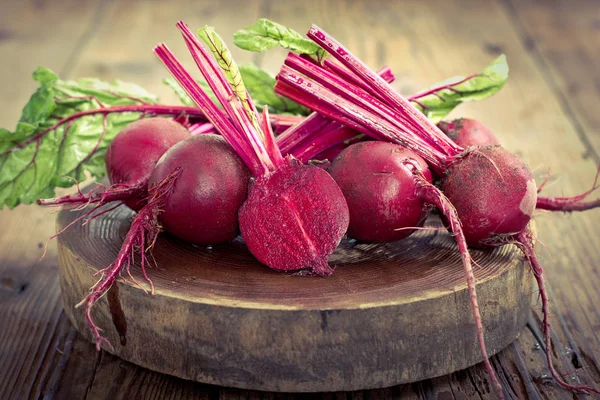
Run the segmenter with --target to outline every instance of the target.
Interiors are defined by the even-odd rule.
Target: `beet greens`
[[[104,154],[115,135],[132,122],[144,117],[162,115],[175,117],[183,113],[203,117],[198,110],[190,107],[157,105],[155,97],[138,86],[122,82],[107,83],[94,79],[82,79],[78,81],[63,81],[49,69],[39,68],[32,75],[40,85],[23,110],[21,118],[13,132],[0,128],[0,209],[5,205],[11,208],[21,203],[29,204],[40,198],[54,197],[55,187],[72,187],[75,182],[84,180],[86,171],[98,180],[105,176]]]

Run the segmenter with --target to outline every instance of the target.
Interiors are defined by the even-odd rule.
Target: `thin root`
[[[91,209],[71,222],[51,237],[46,241],[40,261],[45,257],[50,242],[79,221],[84,220],[83,226],[99,216],[111,211],[120,206],[123,201],[143,194],[143,186],[129,186],[122,184],[116,184],[107,188],[101,184],[84,194],[81,190],[79,184],[75,179],[71,178],[76,183],[77,194],[64,196],[59,198],[51,199],[40,199],[37,201],[38,205],[49,206],[58,206],[69,207],[74,211],[81,211],[91,204],[95,204]],[[94,213],[107,203],[118,201],[118,204],[114,207],[103,210],[95,215]]]
[[[531,267],[539,289],[539,292],[542,303],[543,325],[545,351],[548,367],[553,377],[560,386],[567,389],[585,394],[595,393],[600,395],[600,391],[592,387],[584,385],[572,385],[564,381],[563,377],[556,370],[552,361],[552,345],[550,328],[550,324],[548,320],[549,314],[549,301],[547,295],[547,291],[545,287],[545,280],[543,274],[543,270],[539,262],[535,253],[534,246],[536,239],[533,233],[527,228],[522,232],[517,234],[516,238],[518,247],[520,248]]]
[[[448,230],[448,227],[403,227],[401,228],[395,228],[394,231],[411,230],[415,230],[434,231],[444,231]]]
[[[537,192],[539,194],[550,180],[551,176],[550,168],[548,168],[546,175],[546,176],[540,185],[538,185]]]
[[[598,183],[600,172],[600,165],[599,163],[592,186],[590,189],[578,195],[570,197],[538,197],[536,205],[536,209],[539,209],[551,211],[561,211],[565,212],[580,211],[584,211],[599,207],[600,207],[600,198],[592,201],[584,201],[587,197],[600,187]],[[538,194],[545,183],[544,181],[538,189]]]
[[[137,285],[142,287],[133,277],[130,272],[130,267],[134,262],[136,250],[141,252],[142,272],[145,278],[149,282],[154,294],[154,287],[146,272],[145,266],[146,260],[145,251],[147,250],[146,243],[154,244],[160,229],[158,222],[158,216],[165,198],[170,194],[181,171],[180,169],[176,169],[156,186],[151,189],[151,195],[146,206],[141,209],[133,220],[118,255],[114,262],[94,275],[102,275],[96,284],[91,288],[90,292],[77,306],[85,305],[85,314],[98,350],[105,343],[112,348],[108,340],[101,335],[102,330],[96,326],[91,316],[91,310],[95,303],[107,293],[124,268]]]

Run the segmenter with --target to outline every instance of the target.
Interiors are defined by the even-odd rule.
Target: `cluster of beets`
[[[105,340],[91,318],[91,307],[111,286],[124,268],[129,269],[135,249],[141,249],[141,268],[146,274],[144,251],[151,247],[160,229],[193,244],[208,245],[230,242],[240,233],[252,254],[262,263],[276,270],[304,270],[323,277],[333,272],[327,260],[345,234],[362,241],[397,241],[406,237],[423,224],[430,210],[437,209],[455,238],[462,258],[482,353],[498,396],[503,392],[488,359],[468,247],[490,247],[516,243],[530,263],[542,296],[548,358],[550,362],[550,341],[547,300],[542,271],[533,250],[535,239],[527,226],[536,208],[566,211],[589,209],[599,204],[583,201],[584,196],[554,199],[538,197],[538,189],[529,169],[518,157],[500,146],[492,133],[476,121],[460,120],[436,126],[388,84],[390,71],[374,72],[316,25],[307,34],[334,58],[324,63],[290,53],[277,78],[276,92],[316,111],[275,138],[267,107],[260,114],[244,87],[227,50],[210,28],[204,28],[204,46],[182,21],[178,26],[198,67],[221,104],[219,109],[164,44],[156,47],[154,51],[218,133],[191,134],[182,124],[167,118],[147,118],[133,123],[115,137],[106,155],[107,170],[112,186],[103,190],[39,202],[43,204],[96,203],[98,207],[112,201],[123,202],[137,212],[117,260],[103,271],[103,276],[83,301],[87,317],[99,347]],[[331,164],[306,163],[329,149]],[[568,385],[549,363],[553,375],[562,386],[583,391],[595,389]]]

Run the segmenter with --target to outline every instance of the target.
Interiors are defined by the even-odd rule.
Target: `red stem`
[[[223,111],[219,109],[198,84],[185,69],[165,44],[160,44],[154,50],[155,53],[189,96],[205,113],[207,119],[216,127],[219,132],[233,148],[240,157],[253,172],[262,174],[267,171],[256,155],[245,143],[242,137]]]
[[[340,143],[334,142],[326,135],[333,134],[340,134],[336,131],[341,128],[340,124],[313,111],[313,113],[296,125],[287,130],[277,137],[277,142],[283,154],[292,154],[298,158],[301,152],[305,162],[328,148],[326,146]],[[388,66],[384,67],[377,73],[390,83],[395,78]],[[312,148],[311,152],[305,152],[308,146]],[[327,66],[338,65],[330,62]],[[351,74],[348,70],[343,69],[347,74]],[[350,135],[351,130],[345,130]]]
[[[191,135],[197,135],[204,134],[217,133],[217,132],[214,126],[209,122],[203,122],[201,123],[197,123],[190,126],[189,129]]]
[[[369,87],[371,87],[394,108],[401,111],[411,120],[415,133],[419,134],[425,141],[435,143],[436,147],[447,155],[451,156],[455,156],[461,153],[464,149],[457,145],[452,141],[407,100],[376,74],[372,71],[361,61],[338,42],[317,26],[314,24],[306,35],[337,59],[347,68],[362,79]]]
[[[444,85],[427,90],[407,97],[408,101],[413,101],[431,94],[435,94],[435,93],[445,89],[452,89],[453,87],[463,83],[479,75],[475,74],[456,82]]]
[[[281,151],[277,145],[270,121],[270,119],[267,105],[264,105],[261,121],[261,127],[264,134],[264,144],[267,152],[270,158],[273,162],[277,168],[281,168],[284,164],[284,160]]]
[[[295,154],[295,150],[301,146],[305,142],[316,136],[321,136],[324,132],[332,127],[340,126],[340,124],[315,112],[313,113],[297,124],[291,127],[281,134],[276,139],[277,143],[280,149],[283,154]]]
[[[232,131],[221,131],[221,135],[236,149],[243,149],[244,154],[251,154],[259,163],[259,169],[254,162],[247,166],[252,169],[255,176],[260,176],[270,171],[277,169],[277,160],[271,159],[264,143],[266,133],[258,130],[259,128],[253,124],[244,107],[243,100],[249,107],[258,122],[260,118],[246,89],[246,100],[239,98],[235,93],[217,62],[210,56],[209,52],[200,42],[185,23],[179,21],[177,25],[193,58],[202,74],[233,123],[237,129]],[[199,86],[195,84],[200,90]]]
[[[427,142],[413,132],[409,121],[406,120],[406,114],[399,113],[386,104],[357,87],[344,81],[337,76],[326,70],[311,63],[290,52],[284,63],[296,71],[317,82],[351,102],[365,109],[394,126],[404,135],[409,137],[415,142],[425,146]],[[433,146],[436,144],[429,142]]]
[[[324,66],[328,69],[334,74],[338,76],[342,79],[351,83],[359,87],[374,96],[378,98],[378,100],[383,101],[375,91],[367,85],[358,77],[353,73],[346,68],[340,65],[340,64],[329,59],[325,59]],[[388,82],[392,82],[395,78],[389,67],[384,67],[377,73],[380,77]],[[310,60],[314,60],[312,58],[308,57]]]
[[[406,135],[399,135],[396,127],[361,107],[341,97],[313,80],[297,74],[288,66],[284,65],[278,75],[278,80],[275,88],[276,92],[310,108],[323,115],[378,140],[390,141],[404,146],[414,151],[427,161],[429,165],[439,173],[445,172],[446,164],[452,160],[422,140],[415,140],[411,137]]]
[[[333,129],[327,131],[313,140],[308,142],[304,142],[300,145],[294,148],[292,154],[304,163],[306,163],[322,152],[338,144],[357,136],[357,132],[345,126],[338,126]]]
[[[276,134],[280,135],[288,129],[306,119],[306,118],[302,116],[290,115],[281,115],[273,114],[270,116],[274,131]]]
[[[231,119],[232,124],[236,127],[238,131],[242,132],[247,128],[245,122],[233,117],[235,115],[234,106],[229,102],[235,98],[234,92],[227,79],[222,72],[218,64],[214,62],[209,53],[196,37],[186,24],[179,20],[177,25],[192,57],[209,86],[223,107],[226,113]]]

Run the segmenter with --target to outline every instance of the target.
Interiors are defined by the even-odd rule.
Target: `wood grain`
[[[4,1],[0,2],[0,122],[2,127],[13,127],[22,106],[34,88],[29,75],[37,65],[46,65],[73,78],[89,75],[134,81],[171,101],[173,97],[159,81],[165,75],[150,54],[150,47],[164,39],[181,55],[185,55],[173,27],[176,18],[185,18],[192,26],[213,23],[226,38],[235,28],[251,23],[258,15],[272,17],[303,32],[311,21],[319,23],[375,67],[386,63],[398,74],[397,88],[406,94],[453,75],[467,74],[482,67],[500,52],[507,53],[512,75],[503,91],[485,102],[461,106],[453,115],[477,117],[495,130],[508,148],[519,153],[541,175],[550,167],[556,182],[545,190],[549,195],[571,195],[589,188],[596,167],[589,145],[598,152],[596,109],[599,105],[597,94],[598,3],[594,0],[537,2],[521,1],[404,1],[400,3],[363,1],[226,1],[168,2],[115,1],[97,2]],[[105,353],[99,354],[73,330],[60,310],[55,246],[41,264],[37,263],[42,250],[36,247],[54,233],[54,212],[33,207],[21,207],[13,211],[0,210],[0,321],[7,321],[0,329],[0,398],[96,398],[237,398],[308,398],[302,395],[249,392],[191,383],[139,368]],[[550,318],[555,334],[554,359],[562,373],[575,372],[572,378],[600,386],[599,296],[600,210],[578,215],[538,215],[540,237],[549,250],[551,257],[541,248],[539,253],[553,290],[553,313]],[[515,344],[492,359],[512,398],[573,398],[544,377],[548,373],[538,342],[539,318],[534,318]],[[449,376],[385,390],[313,395],[309,398],[338,399],[401,398],[445,398],[492,399],[484,369],[478,366]],[[275,53],[264,56],[248,55],[243,60],[255,60],[274,73],[284,54]]]
[[[600,100],[600,71],[599,67],[600,49],[600,8],[596,2],[583,0],[542,2],[528,0],[522,1],[504,0],[505,8],[511,17],[511,21],[523,44],[535,62],[548,85],[554,92],[564,113],[588,150],[585,156],[600,162],[600,119],[595,106]],[[534,19],[536,23],[532,24],[526,22]]]
[[[114,347],[110,352],[141,366],[187,379],[239,388],[291,392],[321,392],[386,387],[447,374],[481,362],[476,333],[460,257],[454,251],[454,240],[448,232],[419,231],[401,243],[363,244],[352,240],[342,243],[330,258],[330,264],[337,266],[336,272],[328,279],[273,272],[255,260],[241,241],[209,248],[195,247],[162,234],[151,253],[156,266],[148,271],[155,288],[155,295],[151,296],[135,283],[145,282],[140,266],[132,268],[133,279],[121,279],[96,306],[92,316]],[[85,337],[92,339],[83,309],[75,307],[99,278],[93,275],[113,262],[119,251],[134,214],[123,206],[86,223],[78,219],[86,210],[62,211],[58,216],[57,231],[78,221],[58,239],[63,304],[70,319]],[[489,251],[472,251],[478,267],[475,273],[488,349],[493,355],[514,340],[525,326],[530,310],[531,276],[514,248],[507,246]],[[427,227],[442,228],[440,219],[432,218]]]
[[[45,259],[39,262],[43,245],[53,230],[55,216],[53,212],[25,206],[13,211],[0,211],[0,322],[0,399],[39,397],[62,356],[55,349],[63,342],[70,325],[61,310],[55,251],[51,251]],[[8,1],[0,3],[0,53],[3,61],[0,65],[0,109],[0,126],[12,129],[16,123],[21,108],[36,87],[30,76],[37,65],[43,64],[57,71],[64,72],[85,46],[85,36],[92,32],[95,24],[101,22],[102,4],[73,1],[66,1],[59,4],[49,4],[45,2]],[[69,15],[81,23],[75,24],[64,15]]]

